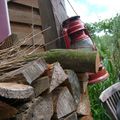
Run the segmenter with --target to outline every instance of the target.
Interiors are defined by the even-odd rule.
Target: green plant
[[[115,15],[117,16],[108,20],[101,21],[97,23],[91,24],[87,24],[87,26],[89,29],[91,33],[93,41],[95,42],[99,52],[102,58],[103,64],[109,73],[110,75],[110,77],[105,81],[92,85],[89,86],[89,90],[90,100],[92,108],[92,112],[93,114],[94,120],[111,120],[110,118],[101,104],[99,97],[102,91],[103,91],[110,86],[116,82],[117,82],[117,75],[120,70],[120,15]],[[101,36],[97,36],[96,34],[96,30],[99,34],[99,32],[104,31],[104,35]]]

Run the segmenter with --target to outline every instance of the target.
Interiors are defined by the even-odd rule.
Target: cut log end
[[[32,97],[34,95],[33,88],[31,86],[27,85],[20,84],[14,83],[0,83],[0,96],[11,99],[13,98],[14,99],[24,99]]]

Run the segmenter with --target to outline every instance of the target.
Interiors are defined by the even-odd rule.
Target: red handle
[[[66,28],[63,28],[63,34],[66,47],[68,50],[70,47],[70,41],[67,30]]]

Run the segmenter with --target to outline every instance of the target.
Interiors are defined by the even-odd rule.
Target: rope
[[[78,17],[78,15],[76,11],[72,5],[69,0],[67,0],[67,1],[74,12]]]

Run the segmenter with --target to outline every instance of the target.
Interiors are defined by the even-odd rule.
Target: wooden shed
[[[44,1],[40,0],[8,0],[9,15],[10,19],[11,28],[13,36],[17,35],[18,40],[21,42],[26,40],[26,41],[23,45],[22,43],[22,48],[29,47],[27,46],[32,46],[36,47],[39,46],[43,46],[48,43],[50,42],[53,43],[45,46],[48,49],[61,47],[60,46],[60,39],[56,40],[58,41],[52,42],[50,41],[54,41],[57,38],[61,36],[60,33],[61,25],[64,20],[68,18],[65,8],[65,4],[64,0],[48,0]],[[40,32],[50,27],[52,27],[43,33]],[[7,44],[6,47],[9,47],[9,44]],[[44,38],[43,36],[44,33]],[[17,37],[12,37],[15,38]],[[27,41],[26,39],[27,37]]]
[[[41,26],[41,22],[39,10],[38,4],[38,0],[10,0],[9,2],[8,0],[8,5],[10,21],[11,28],[12,34],[12,36],[8,39],[7,40],[2,47],[3,48],[5,48],[11,46],[15,42],[19,41],[20,42],[27,41],[21,45],[21,48],[24,48],[29,46],[33,46],[35,47],[44,45],[44,41],[43,34],[41,32],[42,27]]]

